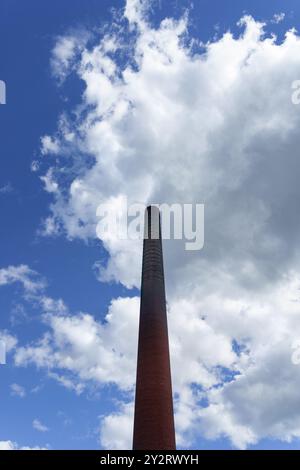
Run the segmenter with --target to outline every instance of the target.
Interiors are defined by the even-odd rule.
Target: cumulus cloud
[[[57,187],[60,176],[60,168],[51,167],[51,186],[56,188],[53,216],[62,220],[70,237],[95,237],[96,211],[99,202],[117,203],[120,197],[128,197],[129,201],[158,202],[190,201],[206,202],[206,250],[191,263],[215,260],[216,247],[223,251],[218,264],[222,264],[227,256],[229,263],[235,260],[235,268],[239,273],[239,281],[260,283],[276,273],[270,265],[274,261],[283,262],[292,256],[291,245],[285,242],[286,224],[298,224],[290,219],[290,211],[284,215],[288,220],[279,220],[277,214],[283,214],[282,205],[294,202],[282,191],[278,193],[275,207],[273,187],[282,188],[281,164],[287,166],[281,155],[286,146],[294,144],[299,112],[290,99],[290,84],[297,74],[297,64],[293,59],[299,40],[295,33],[289,31],[283,44],[277,44],[275,37],[264,37],[263,25],[246,16],[241,23],[246,28],[238,39],[227,33],[220,39],[207,45],[205,53],[191,56],[190,48],[183,43],[187,32],[187,18],[179,21],[165,20],[157,30],[147,27],[139,33],[133,53],[135,67],[128,65],[123,70],[105,49],[107,38],[92,49],[85,49],[76,70],[86,85],[82,104],[91,111],[81,113],[77,125],[73,126],[76,161],[79,175],[74,174],[66,191],[65,181]],[[113,237],[103,242],[110,255],[107,271],[107,278],[118,280],[129,286],[139,286],[140,249],[133,243],[116,241]],[[176,271],[186,263],[190,271],[191,257],[184,254],[174,258],[171,247],[167,249],[167,260],[172,259]],[[92,155],[95,161],[89,166],[82,160],[78,148]],[[295,163],[296,156],[291,152],[289,156],[290,167]],[[263,84],[257,91],[260,73],[264,74]],[[127,259],[132,259],[130,278],[129,280]],[[65,145],[63,129],[60,144]]]
[[[266,436],[290,441],[298,435],[298,418],[295,412],[297,408],[300,371],[292,361],[293,345],[299,338],[299,297],[300,277],[293,275],[285,280],[277,289],[269,288],[269,298],[262,292],[254,301],[247,291],[238,300],[230,293],[202,295],[201,289],[188,299],[173,299],[169,307],[170,335],[177,443],[184,447],[191,445],[198,432],[210,439],[227,435],[236,447],[243,448]],[[17,348],[15,355],[16,366],[35,365],[46,370],[49,376],[65,387],[81,395],[90,382],[103,386],[114,383],[132,400],[134,391],[139,301],[138,297],[113,299],[104,322],[98,323],[91,314],[71,315],[63,301],[42,297],[40,301],[49,330],[42,338],[30,345]],[[108,448],[128,448],[131,435],[132,402],[120,405],[118,410],[102,419],[100,435],[102,446]],[[113,442],[114,429],[120,421],[119,431]]]
[[[133,414],[134,408],[133,403],[128,403],[126,404],[122,404],[119,411],[106,416],[101,420],[100,433],[100,442],[102,446],[106,449],[114,450],[123,449],[132,449],[133,423]]]
[[[134,364],[136,355],[138,308],[139,300],[135,297],[114,299],[111,304],[104,323],[97,322],[92,315],[84,313],[76,315],[53,314],[47,315],[45,320],[52,330],[34,344],[18,348],[15,355],[15,363],[19,366],[34,364],[38,367],[48,369],[50,376],[58,381],[61,385],[74,390],[78,393],[82,392],[87,382],[95,382],[103,385],[115,383],[124,391],[132,389],[135,378]]]
[[[81,394],[90,382],[102,385],[115,384],[132,399],[134,393],[139,307],[139,297],[113,299],[103,323],[97,322],[91,314],[70,315],[65,305],[50,299],[45,300],[47,314],[43,317],[50,330],[43,337],[30,345],[19,347],[15,354],[15,362],[17,366],[28,366],[32,364],[47,371],[48,375],[64,387]],[[174,392],[180,395],[180,400],[176,405],[176,418],[178,422],[178,440],[184,442],[183,434],[187,431],[188,425],[187,415],[191,415],[187,406],[183,407],[183,398],[187,396],[188,387],[197,382],[206,391],[223,382],[219,366],[230,368],[235,364],[238,358],[232,350],[230,337],[216,331],[197,315],[197,311],[187,301],[179,300],[173,304],[170,313],[170,342],[172,361]],[[109,448],[108,442],[115,447],[121,442],[118,438],[115,444],[111,444],[112,434],[111,428],[119,418],[124,424],[124,430],[120,434],[125,435],[125,430],[131,415],[132,404],[121,405],[118,411],[106,417],[101,425],[101,443]],[[110,437],[105,434],[110,432]]]
[[[180,241],[164,244],[174,387],[176,392],[176,421],[181,445],[188,445],[198,430],[208,438],[227,436],[236,447],[244,448],[267,436],[288,441],[299,436],[298,369],[291,361],[291,345],[299,330],[299,246],[300,224],[297,216],[300,191],[298,182],[299,162],[298,156],[300,115],[299,108],[291,103],[291,84],[299,76],[300,58],[300,39],[295,30],[288,31],[281,42],[265,31],[266,26],[247,15],[239,23],[241,33],[235,36],[228,31],[221,37],[199,47],[189,35],[187,15],[177,21],[168,17],[155,29],[147,19],[147,2],[127,0],[124,19],[94,45],[84,46],[72,61],[72,69],[85,84],[81,105],[77,109],[75,122],[66,116],[60,120],[54,138],[62,152],[55,164],[50,158],[46,172],[55,186],[50,216],[61,224],[69,238],[96,238],[96,210],[100,202],[118,205],[124,197],[130,202],[158,203],[189,202],[205,203],[205,248],[199,253],[187,253]],[[40,343],[20,350],[15,359],[21,364],[33,362],[75,372],[81,380],[113,381],[123,389],[133,385],[135,339],[128,350],[128,340],[136,327],[136,317],[131,319],[131,330],[124,326],[124,317],[114,309],[121,306],[128,313],[126,302],[138,304],[138,300],[113,301],[107,325],[99,325],[89,314],[49,319],[50,333]],[[100,279],[120,282],[129,287],[140,285],[141,246],[135,242],[117,239],[113,235],[102,240],[109,257],[106,265],[98,264]],[[111,445],[111,431],[118,419],[126,423],[127,407],[104,421],[102,439]],[[102,363],[96,364],[88,353],[90,344],[99,351]],[[121,434],[115,446],[126,444]],[[65,157],[70,170],[66,175]],[[116,351],[110,351],[111,344],[116,344]],[[124,41],[130,45],[124,53]],[[118,338],[113,334],[123,328]],[[72,355],[65,355],[67,345]]]

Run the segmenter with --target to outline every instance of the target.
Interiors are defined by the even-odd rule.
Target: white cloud
[[[52,177],[52,172],[53,171],[49,170],[46,175],[42,176],[41,179],[44,183],[45,192],[46,191],[50,193],[54,193],[57,191],[58,187],[58,186],[57,182],[54,181]]]
[[[298,316],[300,277],[292,276],[276,289],[270,288],[268,300],[263,293],[254,301],[246,291],[243,298],[238,301],[229,292],[217,295],[203,296],[202,289],[193,292],[189,300],[180,298],[172,302],[169,313],[169,325],[173,380],[173,387],[176,398],[175,402],[177,441],[181,447],[192,445],[193,437],[199,431],[208,438],[216,438],[227,434],[234,446],[242,448],[266,436],[288,440],[298,436],[298,418],[295,411],[298,394],[300,375],[292,361],[292,344],[297,338],[300,325]],[[58,301],[46,298],[40,303],[47,314],[44,318],[51,329],[43,338],[29,346],[17,348],[15,355],[16,366],[33,364],[48,371],[49,376],[67,388],[81,394],[89,382],[95,382],[103,386],[114,382],[132,398],[135,376],[139,298],[135,297],[114,299],[103,324],[99,323],[89,314],[71,315],[62,300]],[[104,447],[128,448],[129,439],[123,440],[130,420],[130,406],[121,405],[119,410],[101,420],[101,442]],[[116,434],[116,440],[112,442],[113,428],[120,419],[120,433]],[[234,337],[240,347],[240,351],[233,352],[231,342]],[[226,383],[226,375],[229,371],[231,375],[230,382]],[[276,372],[278,364],[282,364],[282,373]],[[208,403],[200,405],[203,399]],[[282,421],[283,414],[288,421]],[[264,422],[265,414],[269,419]]]
[[[100,441],[103,448],[113,450],[117,450],[121,449],[123,450],[132,448],[133,424],[133,409],[134,411],[133,402],[128,404],[122,404],[119,411],[106,416],[101,420],[100,435]]]
[[[0,450],[13,450],[14,448],[14,443],[11,441],[0,441]]]
[[[11,394],[12,396],[16,396],[22,398],[24,398],[26,395],[26,391],[24,387],[16,383],[12,383],[10,387],[11,389]]]
[[[39,420],[38,419],[34,419],[32,423],[33,428],[38,431],[44,433],[49,431],[49,428],[45,425]]]
[[[67,388],[81,394],[89,382],[95,382],[103,386],[114,382],[122,391],[128,391],[131,398],[134,389],[137,345],[139,299],[135,297],[113,299],[104,323],[99,323],[89,314],[69,315],[64,304],[60,305],[62,301],[55,303],[52,299],[45,301],[47,314],[45,319],[51,330],[42,338],[33,344],[18,348],[15,355],[16,366],[26,366],[33,364],[48,371],[49,376]],[[187,387],[194,383],[201,385],[205,391],[222,381],[216,366],[230,367],[236,362],[237,356],[231,351],[231,338],[216,332],[197,315],[197,310],[186,301],[175,302],[170,312],[170,335],[174,391],[180,395],[180,401],[176,407],[176,418],[178,422],[178,430],[179,442],[184,442],[184,435],[190,423],[186,416],[191,414],[187,406],[183,407],[184,398],[188,392]],[[121,406],[118,411],[104,418],[101,424],[101,441],[103,446],[118,448],[122,439],[124,449],[125,443],[126,427],[130,420],[130,406]],[[112,428],[119,418],[124,426],[116,436],[116,442],[112,443]],[[127,439],[126,447],[131,438],[131,434]]]
[[[59,234],[60,232],[60,224],[56,217],[48,216],[50,217],[47,217],[42,221],[41,226],[38,231],[38,234],[42,236],[55,236]]]
[[[19,450],[32,450],[39,451],[46,450],[50,450],[50,446],[48,444],[46,447],[34,446],[35,447],[24,446],[19,448]]]
[[[46,135],[41,138],[41,151],[42,155],[53,154],[55,155],[59,153],[59,143],[57,140],[57,139],[51,137],[51,136]]]
[[[39,302],[43,310],[46,314],[51,314],[62,315],[67,313],[68,312],[68,308],[64,301],[61,299],[54,299],[45,295],[39,297]]]
[[[217,41],[207,45],[206,55],[191,57],[190,52],[182,43],[186,30],[186,19],[177,23],[167,19],[157,31],[147,28],[140,33],[134,53],[138,68],[137,72],[128,67],[120,71],[116,62],[104,52],[107,39],[93,49],[83,51],[78,73],[86,85],[83,104],[92,108],[84,121],[78,121],[78,128],[70,126],[77,137],[74,142],[77,147],[93,155],[95,163],[87,168],[74,147],[79,175],[74,177],[67,193],[64,182],[56,193],[56,203],[53,207],[54,216],[63,221],[69,237],[95,237],[96,209],[99,202],[109,202],[125,196],[132,200],[167,202],[193,200],[207,203],[206,220],[207,259],[215,246],[230,247],[229,257],[234,253],[236,259],[235,268],[241,271],[241,252],[257,258],[251,249],[254,239],[267,262],[279,255],[278,244],[284,243],[284,232],[270,230],[274,220],[272,191],[270,185],[266,185],[264,198],[262,181],[255,174],[263,175],[264,165],[271,165],[266,152],[274,150],[273,160],[282,165],[279,149],[297,126],[298,109],[290,103],[290,85],[297,73],[297,66],[291,59],[299,42],[296,35],[290,32],[283,44],[277,45],[274,39],[263,37],[262,25],[247,17],[242,21],[246,26],[246,32],[236,40],[228,33]],[[111,257],[106,272],[106,278],[119,280],[128,286],[139,285],[139,251],[134,243],[123,243],[108,238],[104,244]],[[178,269],[184,264],[190,264],[190,258],[185,255],[174,257],[170,247],[167,251],[167,260],[172,259]],[[264,74],[264,86],[257,91],[258,70]],[[266,143],[275,134],[279,144],[271,150]],[[273,82],[276,75],[283,80],[279,84]],[[251,190],[250,195],[244,191],[245,183]],[[232,236],[238,238],[240,243],[231,243]],[[60,168],[52,168],[53,179]],[[276,172],[274,178],[280,178],[282,172]],[[221,224],[218,231],[214,219]],[[65,144],[62,130],[61,145]],[[251,277],[258,276],[255,268]],[[285,204],[284,197],[278,200]],[[283,69],[288,71],[282,76]]]
[[[0,450],[48,450],[49,447],[44,447],[36,446],[32,447],[26,446],[20,446],[16,443],[9,440],[7,441],[0,441]]]
[[[191,442],[197,430],[209,438],[227,436],[236,447],[244,448],[266,437],[288,440],[299,437],[300,429],[297,396],[299,388],[297,369],[290,361],[291,345],[299,330],[298,314],[299,296],[300,224],[298,219],[300,120],[299,108],[291,103],[291,83],[298,78],[300,63],[300,39],[295,30],[287,31],[283,42],[277,43],[276,37],[264,34],[264,25],[247,16],[240,21],[241,33],[235,37],[229,32],[195,52],[190,47],[187,17],[177,21],[166,18],[156,30],[146,22],[146,3],[133,0],[126,3],[125,16],[137,33],[133,39],[122,22],[118,40],[107,35],[93,47],[83,47],[72,66],[86,87],[76,122],[60,123],[56,137],[72,163],[68,182],[57,178],[65,169],[64,162],[48,163],[58,187],[53,195],[52,216],[63,225],[69,238],[96,238],[96,209],[99,203],[112,202],[116,204],[126,196],[130,202],[205,202],[205,248],[197,254],[186,253],[181,242],[164,244],[174,387],[179,396],[175,406],[179,442]],[[137,312],[138,300],[119,299],[113,302],[107,324],[98,324],[91,315],[53,317],[49,322],[50,332],[37,344],[17,350],[16,361],[20,364],[33,363],[49,367],[56,374],[60,368],[78,376],[80,381],[95,380],[105,383],[114,382],[122,389],[133,387],[135,362],[135,340],[128,341],[136,327],[136,315],[126,325],[133,301]],[[109,255],[107,266],[100,265],[100,279],[118,281],[129,287],[140,285],[141,247],[135,242],[119,241],[113,236],[102,241]],[[111,443],[111,431],[118,419],[125,421],[123,407],[103,424],[102,440],[116,446],[125,444],[122,435],[115,444]],[[132,47],[130,56],[121,67],[114,49],[129,39]],[[101,358],[98,363],[89,352],[93,347]],[[86,154],[93,158],[87,165]]]
[[[127,0],[126,3],[124,13],[124,17],[128,19],[128,20],[131,26],[132,25],[136,24],[141,28],[145,26],[144,21],[144,17],[147,12],[149,5],[149,0]]]
[[[51,66],[54,76],[58,79],[59,83],[63,82],[72,70],[74,66],[74,61],[77,55],[82,49],[88,40],[89,34],[85,31],[81,30],[65,36],[61,36],[57,37],[55,45],[52,51]]]
[[[33,160],[31,163],[31,171],[33,172],[37,172],[39,169],[40,165],[38,160]]]
[[[14,283],[19,282],[23,285],[25,291],[29,294],[33,294],[45,288],[45,283],[38,275],[35,271],[31,269],[26,265],[20,265],[18,266],[8,266],[10,267],[0,269],[0,286],[6,285]]]
[[[2,341],[5,345],[5,349],[6,353],[10,352],[11,351],[16,347],[17,343],[17,338],[5,330],[0,330],[0,341]]]
[[[135,358],[136,354],[138,310],[139,300],[135,298],[120,298],[112,301],[104,323],[98,323],[90,314],[66,315],[62,313],[46,315],[45,320],[49,325],[51,331],[38,341],[31,345],[18,348],[15,355],[15,363],[19,366],[34,364],[38,367],[48,369],[51,377],[68,388],[73,389],[78,393],[82,392],[85,382],[94,381],[103,384],[116,383],[123,391],[132,389],[135,378]]]
[[[278,13],[274,14],[272,21],[273,23],[278,24],[284,20],[285,18],[285,13],[281,12],[282,13]]]

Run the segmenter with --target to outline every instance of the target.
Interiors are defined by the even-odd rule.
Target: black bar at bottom
[[[289,462],[297,462],[300,456],[299,451],[278,451],[274,450],[264,451],[230,451],[197,451],[193,450],[189,451],[94,451],[53,451],[49,450],[43,451],[30,451],[2,451],[0,454],[0,463],[19,464],[23,466],[27,464],[35,464],[48,466],[59,464],[77,467],[82,465],[82,469],[99,468],[106,465],[116,465],[126,468],[135,468],[142,465],[198,465],[230,464],[246,465],[253,466],[257,461],[261,464],[268,466],[274,459],[277,465],[282,464],[286,466]]]

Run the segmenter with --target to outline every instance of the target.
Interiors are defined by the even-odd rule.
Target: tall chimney
[[[160,214],[157,206],[148,206],[145,213],[145,233],[143,245],[143,257],[139,333],[135,405],[133,444],[133,450],[176,450],[174,423],[171,376],[169,352],[167,318],[161,234]]]

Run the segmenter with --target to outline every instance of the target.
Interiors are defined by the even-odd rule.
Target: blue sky
[[[112,20],[112,9],[123,11],[125,1],[109,0],[73,0],[72,5],[66,0],[54,0],[50,2],[2,0],[0,7],[0,79],[5,81],[7,88],[7,104],[0,107],[0,150],[1,154],[0,195],[1,220],[0,233],[0,269],[25,265],[30,268],[29,278],[44,280],[45,286],[32,291],[12,277],[0,287],[0,330],[17,338],[18,342],[8,354],[6,365],[0,366],[0,441],[11,441],[16,446],[47,446],[52,449],[92,449],[106,447],[100,439],[102,418],[119,412],[121,403],[129,403],[132,398],[131,392],[108,380],[78,380],[84,383],[84,390],[80,394],[61,384],[53,376],[56,372],[64,376],[64,367],[39,366],[31,360],[27,365],[16,366],[15,357],[18,348],[34,344],[50,330],[40,298],[62,299],[68,309],[68,315],[77,315],[81,312],[88,312],[98,322],[104,322],[111,300],[119,297],[134,298],[139,295],[137,286],[132,287],[116,276],[109,282],[98,281],[95,262],[106,262],[109,255],[97,237],[72,235],[69,227],[49,236],[41,235],[44,219],[49,216],[55,195],[46,191],[41,177],[50,166],[58,168],[59,164],[44,162],[48,157],[42,155],[41,138],[46,135],[57,136],[58,120],[62,112],[70,115],[81,102],[86,83],[73,70],[61,84],[51,65],[52,52],[59,39],[65,36],[81,38],[88,32],[92,36],[83,47],[89,50],[100,41],[104,30]],[[190,1],[152,1],[152,8],[148,16],[149,28],[158,28],[161,21],[167,17],[178,19],[189,9],[189,36],[203,42],[219,40],[228,29],[237,39],[242,31],[236,24],[245,14],[251,15],[258,21],[267,21],[265,33],[276,32],[280,44],[286,31],[300,24],[300,7],[296,0],[253,1],[247,0],[197,1],[192,8]],[[196,423],[182,433],[188,436],[186,442],[182,441],[181,447],[219,449],[236,447],[227,431],[220,426],[221,431],[209,439]],[[282,439],[272,437],[272,431],[254,431],[258,436],[256,443],[248,443],[249,448],[299,448],[294,426],[291,443],[285,443],[287,432]],[[278,13],[285,13],[284,19],[278,23],[270,20]],[[123,36],[128,42],[132,40],[132,32],[124,31]],[[32,171],[33,161],[39,161],[39,171]],[[43,426],[33,426],[34,420],[38,420]],[[76,371],[72,370],[72,378],[77,382]],[[71,117],[74,126],[79,124]]]

